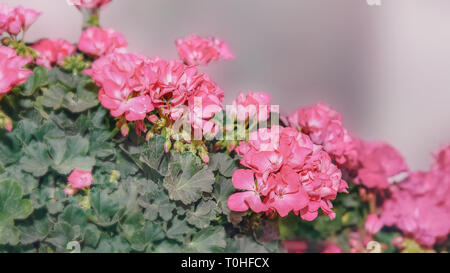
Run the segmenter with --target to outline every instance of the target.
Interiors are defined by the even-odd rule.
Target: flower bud
[[[127,136],[129,133],[129,127],[127,123],[126,123],[122,125],[121,128],[121,132],[123,136]]]
[[[146,140],[148,141],[153,138],[154,134],[152,131],[148,131],[148,133],[146,135]]]
[[[168,153],[170,150],[172,146],[172,143],[170,139],[166,139],[165,143],[164,144],[164,148],[166,153]]]

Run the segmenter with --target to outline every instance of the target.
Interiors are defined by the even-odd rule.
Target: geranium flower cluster
[[[9,92],[14,87],[25,82],[28,77],[33,71],[23,68],[32,61],[31,58],[26,57],[18,56],[15,50],[11,48],[3,46],[0,46],[0,96],[1,96]]]
[[[306,220],[311,221],[317,217],[319,209],[322,209],[323,213],[333,219],[335,215],[331,201],[335,199],[338,193],[347,192],[347,183],[341,179],[341,171],[332,163],[331,159],[321,146],[313,144],[310,137],[292,128],[275,126],[270,129],[264,128],[252,133],[249,141],[236,148],[236,152],[242,157],[241,164],[249,169],[237,169],[233,175],[233,184],[236,189],[245,190],[229,196],[228,205],[232,211],[245,211],[249,209],[255,212],[264,212],[268,213],[275,211],[282,217],[286,216],[292,211]]]
[[[403,232],[406,236],[410,236],[423,245],[430,247],[437,243],[445,240],[450,232],[450,201],[448,197],[450,194],[450,167],[449,163],[450,145],[440,151],[437,156],[432,168],[427,172],[412,172],[409,176],[407,180],[392,188],[392,197],[384,202],[380,218],[384,225],[389,226],[395,226]]]
[[[291,114],[288,118],[290,126],[300,129],[304,133],[309,135],[314,143],[319,145],[323,145],[325,151],[329,153],[333,160],[335,160],[338,165],[349,169],[353,169],[357,168],[358,160],[358,152],[359,140],[356,138],[351,136],[347,130],[343,127],[341,115],[326,104],[318,103],[316,105],[300,109]]]
[[[370,189],[374,189],[383,190],[388,188],[389,186],[406,178],[408,171],[407,163],[403,157],[395,148],[388,144],[383,142],[364,142],[362,141],[360,145],[358,157],[360,164],[358,171],[358,175],[354,182],[357,184],[361,184]]]
[[[56,64],[62,66],[66,57],[72,56],[76,51],[76,47],[70,43],[63,39],[44,39],[35,43],[30,47],[39,52],[35,62],[38,65],[45,66],[43,67],[50,68]]]
[[[97,9],[102,7],[111,2],[111,0],[70,0],[70,2],[74,5],[78,7],[89,9]]]
[[[227,43],[217,38],[213,37],[202,37],[195,35],[189,35],[188,37],[182,38],[176,40],[176,44],[178,52],[180,59],[184,61],[188,65],[205,65],[213,61],[222,60],[230,60],[234,58],[234,56],[229,47]]]
[[[155,123],[163,119],[166,127],[170,127],[174,122],[189,114],[187,120],[192,126],[209,132],[214,131],[214,122],[210,120],[216,113],[222,110],[223,92],[206,74],[198,72],[195,66],[187,66],[180,61],[174,60],[168,61],[158,58],[151,58],[131,53],[120,53],[116,52],[100,58],[93,63],[91,69],[85,70],[86,74],[90,75],[101,88],[99,95],[99,99],[102,105],[111,111],[111,115],[121,120],[123,127],[128,121],[135,122],[136,132],[147,132],[144,121]],[[156,109],[159,117],[154,113],[148,114]],[[125,136],[127,131],[123,130]]]
[[[0,4],[0,35],[4,34],[5,32],[13,36],[18,35],[21,31],[25,31],[34,23],[41,13],[36,11],[32,9],[27,9],[20,6],[14,7],[16,8],[11,8],[4,4]]]
[[[112,29],[108,28],[104,28],[96,27],[92,26],[83,31],[78,44],[78,48],[85,53],[92,56],[97,57],[112,53],[116,51],[124,52],[128,44],[124,36],[120,33]]]

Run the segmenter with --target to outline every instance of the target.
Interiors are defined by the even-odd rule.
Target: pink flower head
[[[206,65],[212,61],[221,60],[229,60],[234,58],[234,55],[232,54],[228,44],[223,41],[213,37],[202,37],[195,35],[190,35],[186,37],[181,39],[177,39],[176,42],[177,49],[180,57],[186,64],[191,65]]]
[[[285,240],[281,242],[283,243],[282,244],[288,253],[306,253],[308,246],[306,241],[294,240]]]
[[[188,98],[187,102],[189,106],[190,114],[190,121],[194,129],[201,129],[205,132],[211,132],[212,135],[214,135],[220,130],[219,126],[212,121],[215,114],[223,110],[223,106],[224,92],[212,81],[209,78],[206,74],[202,74],[203,78],[198,84],[191,96]]]
[[[80,8],[93,9],[98,9],[98,8],[102,7],[111,2],[111,0],[70,0],[71,3],[76,6]]]
[[[262,92],[258,92],[248,91],[248,94],[246,95],[242,92],[239,93],[237,97],[232,104],[236,109],[234,109],[237,120],[244,121],[249,118],[257,118],[257,121],[264,121],[268,119],[270,114],[271,109],[270,104],[271,97],[269,94]]]
[[[332,209],[333,207],[331,200],[335,199],[338,193],[347,193],[348,184],[341,179],[342,175],[341,171],[333,164],[328,154],[322,150],[316,150],[306,162],[300,173],[300,180],[305,190],[308,194],[310,200],[308,206],[299,211],[300,216],[307,221],[312,221],[317,217],[319,208],[322,209],[323,213],[332,219],[336,216]]]
[[[8,93],[9,91],[17,85],[24,83],[28,77],[28,76],[32,74],[32,71],[22,68],[31,62],[31,59],[20,56],[17,55],[15,50],[8,47],[0,46],[0,95]]]
[[[407,172],[408,168],[406,162],[400,153],[394,148],[388,144],[381,142],[365,142],[361,144],[361,149],[359,152],[359,158],[361,165],[361,167],[358,172],[358,176],[355,182],[362,184],[368,188],[385,189],[403,173]]]
[[[407,179],[393,187],[391,198],[384,202],[381,217],[383,224],[389,226],[395,226],[403,232],[407,236],[412,237],[424,246],[430,247],[443,238],[446,238],[450,232],[450,202],[448,198],[450,194],[450,173],[439,170],[432,170],[428,172],[417,172],[411,173]]]
[[[104,29],[97,27],[90,27],[83,31],[78,44],[78,48],[82,51],[90,55],[95,56],[101,56],[112,53],[117,50],[122,51],[127,47],[127,42],[124,36],[118,32],[112,29]]]
[[[80,189],[88,188],[92,185],[93,179],[92,173],[90,171],[86,171],[78,169],[74,169],[67,179],[70,184],[71,189],[75,189],[73,190]]]
[[[436,169],[445,171],[450,172],[450,145],[447,146],[443,148],[434,156],[435,160],[433,165],[433,169]]]
[[[338,193],[347,192],[347,183],[341,179],[341,171],[334,165],[326,152],[319,146],[313,144],[308,136],[292,128],[286,128],[275,126],[270,129],[260,129],[252,134],[248,143],[242,143],[235,151],[242,157],[241,164],[251,170],[239,170],[234,173],[248,172],[252,174],[252,179],[245,179],[249,185],[251,181],[255,181],[254,176],[258,179],[258,200],[262,200],[267,212],[275,211],[282,217],[287,216],[291,211],[307,220],[312,220],[316,218],[320,209],[333,220],[335,215],[331,201],[335,199]],[[241,210],[253,209],[235,197],[230,198],[233,202],[229,203],[231,211],[237,208]],[[240,175],[232,178],[237,181],[244,180]]]
[[[49,39],[45,39],[39,41],[31,46],[34,49],[39,52],[39,56],[36,60],[36,64],[44,66],[49,69],[54,64],[62,65],[65,58],[73,55],[76,51],[76,47],[63,39],[54,39],[56,40]]]
[[[10,8],[6,5],[0,3],[0,34],[7,32],[12,35],[17,35],[23,30],[27,30],[37,19],[41,13],[31,9],[27,9],[22,7],[23,6],[18,6],[14,8]]]
[[[336,111],[327,105],[322,103],[315,104],[316,105],[300,109],[293,113],[288,118],[289,124],[294,127],[300,129],[304,133],[310,136],[314,144],[323,145],[324,148],[336,162],[340,166],[350,169],[356,169],[358,162],[358,152],[359,140],[351,136],[342,124],[342,116]]]
[[[327,242],[324,247],[324,248],[321,253],[342,253],[342,249],[336,243],[332,242]]]
[[[350,253],[366,253],[367,251],[367,246],[373,239],[371,235],[364,232],[363,232],[354,231],[349,233],[348,237],[348,241],[350,248]]]
[[[379,232],[383,226],[383,224],[375,213],[372,213],[367,215],[365,223],[365,230],[370,234],[375,234]]]
[[[125,116],[128,121],[135,121],[145,119],[146,115],[154,109],[150,97],[146,91],[144,85],[141,81],[140,76],[141,71],[150,61],[148,58],[138,55],[126,53],[114,53],[100,58],[92,64],[92,68],[84,71],[86,74],[90,75],[93,79],[101,88],[98,96],[100,101],[103,106],[111,111],[111,115],[115,117]],[[137,95],[130,97],[133,93],[137,93]]]
[[[342,118],[340,114],[327,105],[322,103],[315,104],[316,105],[300,109],[293,113],[288,117],[289,122],[291,126],[297,128],[301,129],[304,133],[309,135],[314,143],[319,144],[323,144],[327,134],[327,129],[331,121],[341,122]]]

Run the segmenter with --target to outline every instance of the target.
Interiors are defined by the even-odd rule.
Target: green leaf
[[[268,253],[268,250],[262,245],[258,243],[252,239],[248,237],[238,237],[236,238],[227,240],[227,246],[225,250],[225,252],[230,253]]]
[[[64,222],[60,222],[55,225],[54,230],[52,230],[49,236],[50,237],[45,240],[49,243],[56,247],[57,249],[62,250],[66,250],[67,244],[72,241],[76,241],[80,237],[81,233],[81,230],[79,226],[73,226],[68,223]]]
[[[144,251],[147,246],[157,241],[163,240],[165,237],[163,228],[159,225],[153,222],[147,222],[142,230],[137,232],[132,236],[130,240],[131,246],[134,249],[138,251]]]
[[[223,252],[226,246],[225,236],[225,232],[224,227],[218,226],[216,227],[210,227],[202,230],[196,234],[190,242],[186,245],[187,249],[187,252],[212,253],[210,252]]]
[[[67,109],[73,113],[80,113],[85,111],[98,105],[99,103],[97,98],[97,94],[85,89],[81,86],[79,86],[76,93],[68,92],[64,97],[62,103],[62,107]]]
[[[165,177],[163,185],[168,190],[170,199],[175,200],[179,200],[187,205],[198,200],[201,196],[203,192],[212,192],[212,185],[214,182],[214,173],[206,166],[202,167],[201,163],[199,163],[199,159],[191,153],[186,153],[180,156],[176,156],[176,161],[169,164],[169,175]]]
[[[48,153],[47,146],[41,142],[33,142],[24,149],[25,153],[25,156],[21,158],[20,163],[21,167],[26,171],[32,174],[36,177],[40,177],[46,174],[51,164],[51,160]]]
[[[83,228],[87,225],[87,217],[85,213],[82,209],[78,207],[73,205],[69,205],[60,216],[60,221],[63,221],[74,226],[77,225]]]
[[[209,167],[213,170],[218,170],[220,174],[221,174],[226,177],[231,177],[236,169],[237,169],[236,163],[237,162],[228,155],[223,153],[216,153],[211,156],[210,159]]]
[[[52,85],[47,89],[48,88],[43,88],[43,95],[41,101],[43,106],[51,108],[54,110],[57,110],[61,108],[63,104],[64,98],[65,96],[68,92],[67,88],[60,84],[54,84],[56,85]]]
[[[217,202],[217,204],[221,209],[224,214],[228,215],[230,212],[230,210],[228,206],[228,199],[231,194],[235,192],[235,188],[233,186],[231,179],[227,179],[224,177],[220,176],[217,180],[216,184],[215,185],[213,194]]]
[[[9,243],[13,245],[17,244],[19,239],[19,230],[14,225],[14,219],[25,219],[32,213],[33,209],[32,205],[30,201],[26,199],[22,199],[23,193],[22,188],[18,182],[10,179],[0,180],[0,245]]]
[[[183,235],[191,233],[195,231],[195,229],[188,226],[186,221],[177,219],[179,218],[174,218],[174,219],[171,226],[167,231],[167,237],[181,242],[185,241]]]
[[[120,209],[121,207],[119,201],[111,195],[109,195],[104,191],[98,191],[90,194],[91,204],[94,214],[93,213],[94,218],[92,219],[97,225],[104,226],[110,226],[118,222],[120,215]]]
[[[214,201],[201,201],[197,207],[195,211],[188,211],[187,214],[187,218],[186,218],[188,223],[195,226],[200,229],[207,228],[212,220],[216,219],[219,209]]]
[[[94,248],[97,246],[100,239],[101,233],[100,231],[95,225],[89,224],[85,229],[83,240],[84,245],[93,247]]]
[[[0,131],[0,161],[5,167],[11,164],[15,163],[20,160],[21,156],[23,155],[21,151],[21,146],[18,139],[14,137],[10,134],[5,135],[5,132]]]
[[[37,66],[39,67],[34,68],[33,73],[33,74],[28,77],[26,83],[25,81],[24,88],[22,94],[22,95],[26,96],[30,96],[34,94],[38,89],[48,84],[48,79],[47,70],[43,67]]]
[[[65,175],[69,174],[72,170],[76,168],[86,170],[91,170],[95,163],[95,159],[92,157],[87,155],[89,150],[89,141],[81,136],[73,136],[60,139],[48,139],[49,153],[53,160],[52,168],[59,172],[61,174]]]
[[[158,215],[165,221],[169,221],[173,216],[173,211],[176,207],[174,203],[171,202],[166,194],[163,189],[155,189],[154,191],[149,193],[142,197],[141,196],[140,205],[145,208],[145,213],[144,215],[146,219],[151,220],[155,220]]]
[[[25,245],[34,243],[40,241],[44,240],[49,233],[50,229],[50,223],[47,216],[46,210],[40,210],[35,212],[32,216],[24,221],[18,225],[20,232],[20,242]]]
[[[156,134],[154,137],[150,139],[146,145],[145,145],[143,150],[139,159],[151,168],[155,170],[159,173],[164,176],[167,174],[168,168],[168,160],[164,148],[165,138]]]

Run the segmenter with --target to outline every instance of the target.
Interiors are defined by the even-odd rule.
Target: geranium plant
[[[429,172],[410,172],[402,156],[391,146],[382,142],[366,142],[348,133],[340,114],[324,103],[300,109],[287,117],[280,116],[280,108],[270,104],[271,97],[265,92],[241,92],[231,105],[223,105],[225,92],[202,69],[203,65],[236,58],[230,46],[219,38],[190,35],[176,40],[174,47],[178,52],[180,60],[168,60],[129,52],[125,36],[113,29],[100,27],[99,11],[111,1],[93,1],[71,0],[72,4],[82,12],[84,20],[82,34],[76,46],[62,39],[42,39],[29,44],[23,38],[40,13],[26,8],[0,5],[0,128],[0,252],[70,252],[75,245],[82,252],[301,252],[440,251],[447,247],[449,203],[446,199],[450,188],[450,148],[444,148],[436,157],[436,162]]]

